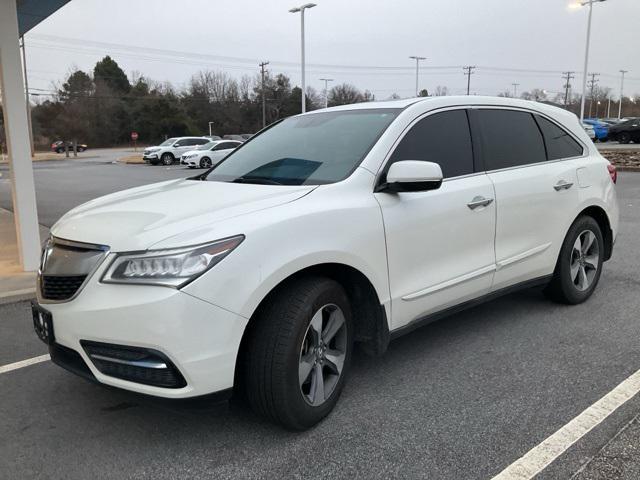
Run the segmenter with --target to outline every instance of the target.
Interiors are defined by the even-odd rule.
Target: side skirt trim
[[[487,294],[482,296],[425,316],[420,317],[401,327],[390,332],[390,339],[393,340],[411,332],[418,328],[451,315],[486,302],[513,292],[547,284],[551,279],[553,275],[547,275],[513,285]]]

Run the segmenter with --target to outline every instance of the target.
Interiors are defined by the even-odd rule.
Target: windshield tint
[[[176,140],[176,138],[169,138],[160,144],[159,146],[168,146],[173,144]]]
[[[356,168],[386,128],[398,114],[399,109],[369,109],[318,113],[288,118],[257,136],[230,155],[206,176],[206,180],[213,181],[294,185],[316,185],[336,182],[344,179]]]

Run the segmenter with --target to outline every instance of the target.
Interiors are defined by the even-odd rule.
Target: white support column
[[[19,47],[19,41],[16,0],[0,0],[0,80],[5,132],[7,140],[15,222],[18,242],[19,259],[24,271],[33,271],[38,269],[40,253],[40,241],[33,172],[31,157],[27,113],[27,108]]]

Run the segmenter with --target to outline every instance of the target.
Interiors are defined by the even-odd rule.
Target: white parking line
[[[0,374],[5,373],[25,367],[31,365],[43,362],[50,360],[50,355],[46,354],[21,361],[5,365],[0,367]]]
[[[541,443],[532,449],[493,478],[492,480],[525,480],[533,478],[586,434],[602,422],[612,413],[640,391],[640,370],[630,376],[607,394]]]

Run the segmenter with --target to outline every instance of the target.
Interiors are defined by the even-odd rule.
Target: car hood
[[[51,229],[52,236],[64,239],[109,246],[113,252],[124,251],[145,250],[162,241],[179,234],[183,237],[190,231],[201,231],[203,227],[216,224],[230,218],[274,207],[300,198],[313,190],[316,186],[282,186],[243,184],[182,179],[163,182],[127,190],[101,197],[74,208],[62,217]]]

